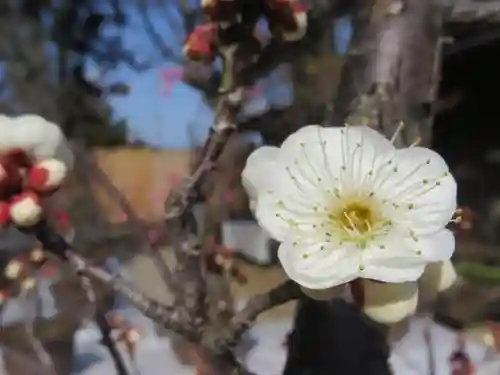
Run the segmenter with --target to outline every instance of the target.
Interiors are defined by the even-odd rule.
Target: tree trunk
[[[401,121],[405,123],[404,130],[395,142],[398,147],[410,144],[420,135],[425,143],[430,141],[431,114],[425,111],[434,99],[436,84],[439,73],[439,36],[441,24],[441,11],[433,0],[408,0],[404,1],[372,0],[355,15],[355,35],[343,70],[335,107],[330,123],[331,126],[340,126],[345,122],[355,125],[365,124],[374,127],[391,138]],[[384,332],[355,308],[341,301],[317,302],[304,297],[299,303],[295,319],[295,326],[290,338],[288,358],[284,374],[289,375],[352,375],[391,374],[388,362],[389,350]]]

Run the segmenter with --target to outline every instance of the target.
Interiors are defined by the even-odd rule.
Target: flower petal
[[[440,155],[429,149],[418,147],[397,150],[392,161],[392,167],[382,178],[375,186],[377,196],[389,203],[385,207],[390,211],[395,208],[391,215],[396,214],[398,224],[410,228],[418,235],[432,234],[446,226],[453,216],[456,210],[457,190],[457,185],[446,164]]]
[[[376,131],[367,127],[325,128],[315,125],[311,125],[302,128],[287,138],[277,153],[273,147],[255,151],[248,161],[243,180],[252,200],[257,196],[257,202],[252,202],[257,220],[271,236],[280,241],[292,231],[297,233],[305,227],[310,227],[312,221],[318,222],[319,214],[327,215],[335,198],[333,195],[336,188],[348,189],[353,187],[354,179],[358,180],[358,187],[365,178],[364,175],[373,164],[379,152],[385,154],[395,149],[391,143]]]
[[[283,160],[287,160],[291,167],[294,167],[291,162],[295,161],[294,173],[300,171],[312,185],[322,185],[329,189],[333,188],[332,184],[349,183],[345,188],[352,188],[357,181],[359,187],[360,182],[364,181],[366,175],[373,167],[379,155],[391,154],[395,149],[391,142],[378,132],[367,126],[332,127],[324,128],[316,125],[309,125],[301,129],[287,138],[281,146]]]
[[[319,188],[330,188],[334,180],[329,179],[329,172],[341,169],[338,160],[334,159],[334,165],[328,165],[329,160],[325,159],[322,143],[322,134],[325,129],[317,125],[308,125],[291,134],[283,143],[280,148],[280,157],[293,179],[295,184],[300,186],[302,191],[307,194],[310,189],[315,190]]]
[[[401,282],[414,281],[421,277],[428,262],[432,262],[446,260],[450,259],[455,247],[455,240],[454,235],[449,229],[444,229],[436,234],[419,238],[417,243],[413,238],[409,237],[388,236],[379,243],[373,243],[372,246],[363,251],[362,262],[364,266],[363,277],[385,282]]]
[[[380,283],[369,280],[363,280],[364,292],[365,297],[363,309],[364,313],[374,320],[383,324],[390,324],[398,322],[415,313],[418,302],[418,287],[416,282],[396,283]]]
[[[412,238],[406,238],[405,243],[417,250],[416,254],[427,262],[444,261],[450,259],[455,249],[455,237],[453,232],[448,229],[443,229],[431,235],[417,237],[419,242],[415,242]]]
[[[327,203],[326,191],[321,191],[317,185],[310,183],[307,176],[287,165],[282,159],[281,152],[274,162],[266,162],[260,175],[256,177],[259,172],[255,171],[254,166],[250,165],[247,176],[247,188],[250,194],[257,194],[257,202],[252,204],[255,209],[255,216],[260,225],[276,240],[283,241],[290,232],[298,233],[305,226],[310,228],[312,221],[317,222],[320,216],[317,207],[324,207]]]
[[[242,184],[250,198],[252,200],[256,199],[259,193],[269,188],[269,182],[273,169],[276,168],[276,163],[279,153],[279,148],[270,146],[262,146],[252,152],[247,159],[245,167],[242,172]]]
[[[261,228],[266,231],[269,236],[276,240],[281,242],[288,236],[291,229],[290,223],[285,218],[279,214],[279,208],[276,199],[266,196],[262,194],[252,205],[254,209],[254,215],[256,220]]]
[[[260,193],[254,206],[255,210],[254,215],[260,226],[270,234],[275,239],[282,242],[288,234],[294,233],[297,235],[305,234],[304,230],[308,229],[311,233],[310,229],[313,223],[317,223],[321,216],[319,212],[315,211],[315,206],[325,204],[321,202],[322,196],[321,191],[311,192],[311,197],[308,199],[301,193],[294,189],[293,184],[286,176],[281,175],[279,171],[273,170],[273,189]]]
[[[288,239],[280,245],[278,252],[279,259],[284,270],[290,278],[302,286],[311,289],[325,289],[340,285],[355,279],[359,276],[359,250],[350,247],[334,248],[328,243],[294,244]]]

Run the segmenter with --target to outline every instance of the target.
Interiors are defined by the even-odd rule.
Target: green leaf
[[[479,283],[491,285],[500,285],[500,267],[496,266],[481,264],[483,263],[467,262],[461,262],[456,264],[456,269],[459,274],[465,278]]]

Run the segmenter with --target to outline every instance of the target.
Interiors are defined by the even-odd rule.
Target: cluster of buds
[[[36,279],[32,271],[37,268],[41,267],[46,262],[46,256],[41,246],[37,246],[24,254],[18,255],[13,258],[6,252],[0,252],[0,268],[4,270],[0,276],[0,284],[1,288],[0,293],[0,304],[4,302],[10,297],[15,295],[20,291],[28,291],[32,289],[36,286]]]
[[[61,185],[67,173],[67,168],[64,163],[54,158],[43,160],[38,162],[33,160],[26,151],[19,149],[4,150],[0,156],[0,224],[5,224],[11,221],[21,227],[25,227],[34,225],[39,222],[42,216],[42,209],[40,205],[40,198],[48,196],[54,193]]]
[[[258,21],[263,17],[267,20],[270,32],[274,38],[286,41],[296,41],[301,39],[305,35],[307,26],[307,9],[300,1],[294,0],[265,0],[261,1],[233,0],[202,0],[202,6],[203,10],[209,21],[213,23],[223,30],[227,30],[233,27],[241,26],[253,30]]]
[[[20,227],[30,227],[35,225],[42,219],[43,211],[40,202],[41,198],[49,196],[59,189],[65,178],[72,163],[72,155],[65,143],[65,139],[57,125],[46,121],[42,117],[31,115],[27,115],[14,118],[8,118],[3,115],[0,119],[0,130],[2,134],[3,141],[0,145],[0,226],[11,222]]]
[[[206,264],[207,268],[212,267],[216,267],[220,273],[222,273],[235,280],[238,284],[243,285],[248,281],[245,275],[243,274],[235,261],[234,254],[235,254],[234,249],[232,249],[222,245],[218,245],[213,237],[207,238],[207,248],[208,248]]]
[[[53,242],[44,230],[46,224],[45,215],[40,202],[42,198],[52,195],[60,188],[73,162],[73,155],[60,128],[55,124],[35,115],[27,115],[12,117],[0,115],[0,132],[2,136],[0,144],[0,226],[6,239],[10,238],[8,233],[12,234],[12,241],[7,240],[2,245],[0,253],[0,303],[22,291],[32,289],[36,284],[36,273],[46,262],[44,250],[51,251]],[[23,236],[30,238],[26,244],[22,241]],[[37,242],[33,243],[35,237]]]
[[[191,34],[187,37],[183,47],[184,54],[191,60],[212,62],[216,56],[216,50],[217,30],[216,25],[212,23],[197,26]]]
[[[264,43],[257,34],[256,26],[262,18],[266,19],[272,39],[281,42],[295,42],[300,40],[305,36],[307,28],[307,9],[297,0],[266,0],[258,1],[236,0],[202,0],[202,9],[208,20],[206,24],[198,25],[186,39],[183,50],[185,55],[189,60],[213,63],[216,57],[221,57],[224,65],[223,71],[227,74],[226,70],[233,73],[246,67],[256,60],[263,51]]]

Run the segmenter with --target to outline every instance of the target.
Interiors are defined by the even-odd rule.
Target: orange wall
[[[99,165],[119,190],[127,197],[136,213],[143,219],[150,221],[155,221],[162,218],[164,200],[175,180],[175,176],[183,176],[188,173],[192,152],[188,150],[164,150],[158,151],[154,150],[131,148],[121,148],[117,149],[96,149],[94,152]],[[103,192],[102,188],[96,187],[97,197],[111,221],[120,221],[122,215],[116,205]]]

